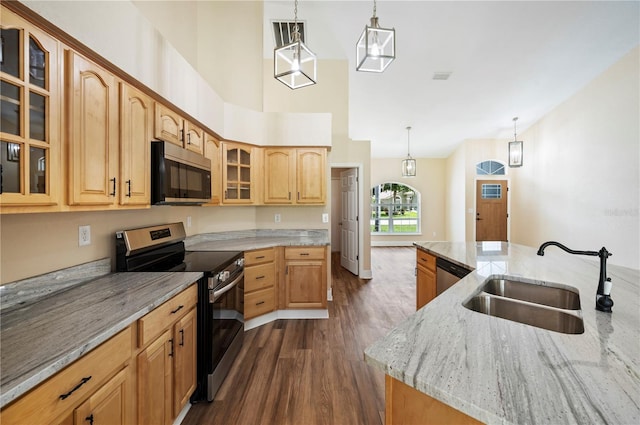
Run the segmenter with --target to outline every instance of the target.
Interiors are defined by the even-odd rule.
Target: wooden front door
[[[476,241],[507,241],[507,181],[503,180],[478,180],[476,184]]]

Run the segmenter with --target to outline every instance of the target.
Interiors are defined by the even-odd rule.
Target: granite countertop
[[[384,337],[365,350],[366,362],[418,390],[488,424],[557,423],[610,423],[623,424],[640,423],[640,271],[611,265],[607,269],[612,282],[613,314],[595,311],[595,296],[599,274],[599,263],[584,257],[567,254],[555,247],[547,248],[544,256],[537,256],[534,248],[508,243],[467,243],[425,242],[414,244],[419,248],[475,270],[414,314]],[[576,335],[558,333],[490,316],[469,310],[462,305],[488,277],[502,275],[531,279],[542,284],[556,283],[573,286],[579,290],[585,333]]]
[[[23,305],[5,310],[0,314],[0,359],[2,370],[0,381],[0,407],[4,406],[119,332],[144,315],[196,282],[203,274],[194,272],[184,273],[158,272],[154,273],[116,273],[103,276]]]
[[[187,250],[196,251],[245,251],[282,246],[325,246],[330,244],[329,239],[328,230],[321,229],[315,230],[293,230],[289,229],[269,230],[260,230],[237,231],[201,234],[190,237],[186,239],[185,244]]]

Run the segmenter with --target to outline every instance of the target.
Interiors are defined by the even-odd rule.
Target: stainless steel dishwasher
[[[457,282],[471,272],[471,271],[465,268],[444,259],[437,257],[436,262],[436,295],[439,295]]]

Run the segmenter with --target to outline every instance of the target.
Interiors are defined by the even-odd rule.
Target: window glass
[[[476,171],[477,175],[505,175],[505,165],[497,161],[488,160],[478,163],[476,166]]]
[[[19,58],[20,48],[20,31],[17,29],[2,29],[0,32],[0,72],[6,73],[20,79],[20,62]]]
[[[405,185],[396,183],[385,183],[374,187],[371,189],[371,209],[372,213],[370,221],[370,229],[373,234],[414,234],[420,232],[420,210],[419,193],[415,189]]]
[[[34,38],[30,37],[29,50],[29,74],[31,83],[42,88],[45,88],[46,64],[45,60],[46,56],[44,51],[37,43]]]
[[[0,111],[1,115],[0,126],[0,131],[10,134],[21,136],[20,118],[21,110],[21,104],[20,87],[17,86],[4,81],[0,82]]]
[[[502,199],[502,188],[501,184],[482,184],[481,195],[482,199]]]
[[[46,150],[41,148],[34,147],[30,147],[30,160],[29,158],[30,166],[30,193],[46,193]]]

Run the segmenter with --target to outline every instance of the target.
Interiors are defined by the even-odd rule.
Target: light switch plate
[[[274,219],[275,223],[280,223],[281,221],[281,214],[278,213],[274,215]]]
[[[328,223],[329,219],[329,217],[328,213],[323,213],[322,216],[322,222],[324,223]]]

